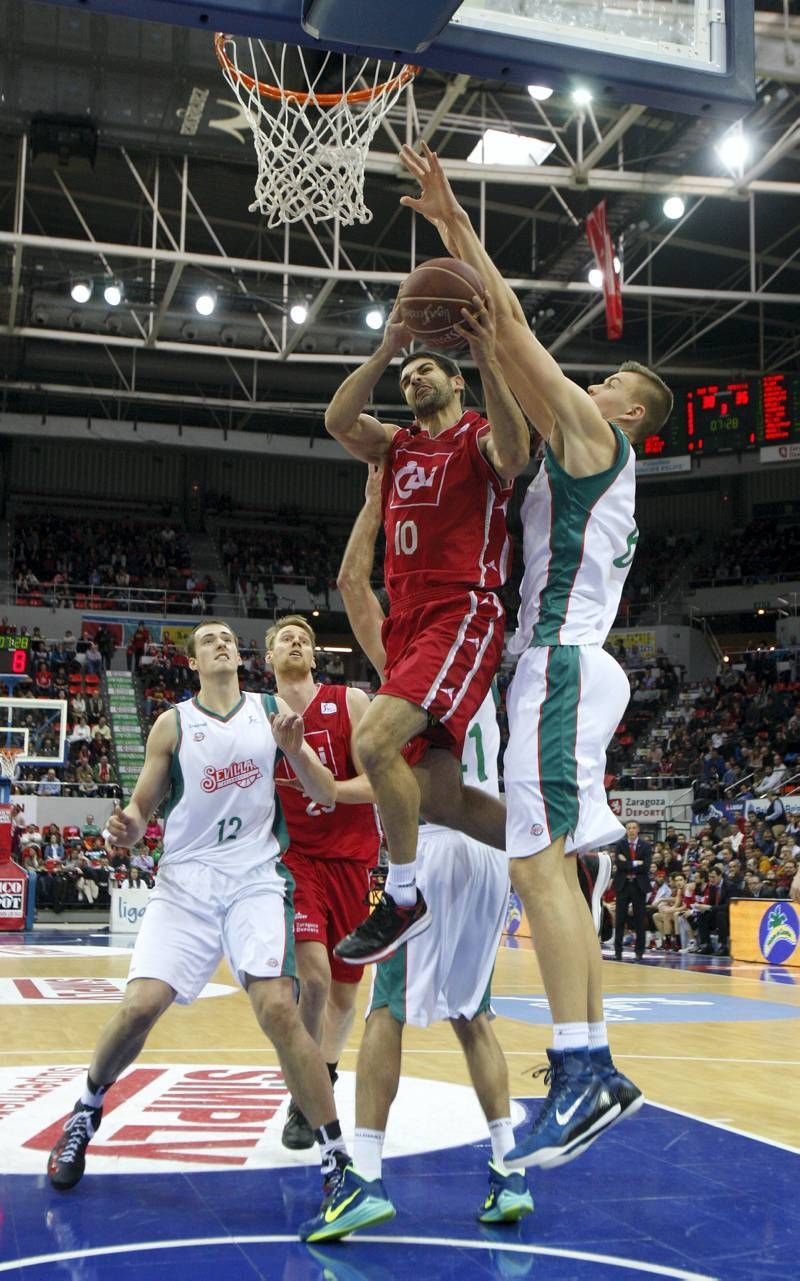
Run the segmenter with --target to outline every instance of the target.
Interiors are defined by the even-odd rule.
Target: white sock
[[[416,884],[416,870],[417,864],[416,859],[411,862],[403,864],[390,863],[385,886],[386,891],[398,906],[405,907],[410,907],[415,904],[417,891]]]
[[[385,1132],[356,1127],[354,1134],[353,1153],[353,1165],[356,1171],[361,1177],[370,1182],[381,1178],[382,1168],[382,1151],[385,1138]]]
[[[558,1051],[565,1051],[581,1049],[588,1049],[589,1041],[588,1022],[577,1022],[575,1023],[553,1024],[553,1048]]]
[[[516,1142],[510,1117],[503,1117],[487,1122],[492,1145],[493,1163],[502,1173],[508,1173],[504,1164],[504,1159],[508,1152],[514,1147]]]
[[[92,1088],[93,1082],[90,1086],[88,1075],[80,1095],[80,1102],[85,1106],[95,1109],[102,1108],[104,1097],[109,1086],[98,1086],[94,1091]]]
[[[604,1048],[609,1046],[607,1028],[605,1021],[595,1023],[588,1023],[589,1045],[590,1050]]]

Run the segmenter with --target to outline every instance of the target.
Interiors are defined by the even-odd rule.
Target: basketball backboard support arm
[[[720,69],[712,70],[693,53],[682,66],[670,59],[667,74],[654,74],[659,65],[658,51],[645,58],[621,52],[621,42],[612,37],[581,43],[567,40],[563,31],[548,38],[540,23],[531,21],[528,33],[524,16],[513,30],[504,30],[496,0],[464,4],[427,48],[417,49],[453,8],[451,0],[410,0],[401,7],[407,34],[405,47],[365,44],[355,47],[326,38],[324,31],[336,10],[352,7],[368,40],[379,37],[374,26],[365,20],[364,0],[339,0],[336,6],[305,0],[201,0],[92,0],[91,9],[143,19],[251,36],[292,45],[313,46],[319,42],[301,24],[305,12],[307,23],[320,31],[320,43],[337,51],[400,57],[438,70],[514,84],[545,83],[564,89],[579,82],[591,88],[596,98],[635,102],[685,113],[735,117],[754,100],[755,80],[754,10],[752,0],[721,0],[712,10],[708,0],[686,0],[685,10],[704,14],[714,22],[713,59]],[[84,10],[82,0],[44,0]],[[547,9],[531,0],[530,8]],[[484,12],[489,26],[481,26]]]

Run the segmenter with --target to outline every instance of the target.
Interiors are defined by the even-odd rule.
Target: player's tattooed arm
[[[130,801],[124,809],[117,804],[108,821],[106,830],[114,843],[126,848],[132,847],[143,837],[148,821],[168,790],[173,756],[178,744],[178,712],[171,708],[158,717],[148,737],[144,764]]]
[[[278,713],[271,713],[269,718],[275,742],[286,757],[302,786],[304,793],[321,805],[334,805],[336,798],[336,784],[333,774],[321,762],[304,740],[304,726],[302,717],[292,711],[284,701],[277,696]]]
[[[376,541],[382,522],[381,494],[382,466],[369,466],[365,492],[365,502],[353,525],[337,576],[337,583],[354,637],[376,671],[382,678],[385,661],[385,652],[382,641],[382,629],[386,616],[371,585]]]
[[[383,423],[364,411],[379,380],[395,356],[411,343],[411,337],[394,310],[385,327],[381,344],[371,357],[348,376],[335,393],[326,411],[325,418],[326,430],[356,458],[369,463],[381,463],[387,453],[397,426]]]

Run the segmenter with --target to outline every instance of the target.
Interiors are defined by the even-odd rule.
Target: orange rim
[[[350,103],[366,102],[404,86],[419,72],[420,67],[415,65],[404,65],[396,76],[374,87],[345,93],[334,93],[314,94],[310,92],[286,89],[254,79],[235,66],[225,51],[225,43],[232,37],[219,31],[214,38],[216,56],[223,70],[240,83],[249,91],[256,90],[261,96],[276,100],[291,99],[303,104],[312,98],[320,107],[333,107],[344,99]]]

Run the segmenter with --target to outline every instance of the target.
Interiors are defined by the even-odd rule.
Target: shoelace
[[[89,1142],[94,1132],[89,1114],[85,1111],[81,1111],[74,1114],[66,1123],[65,1130],[69,1136],[59,1159],[69,1162],[74,1160],[83,1141]]]

